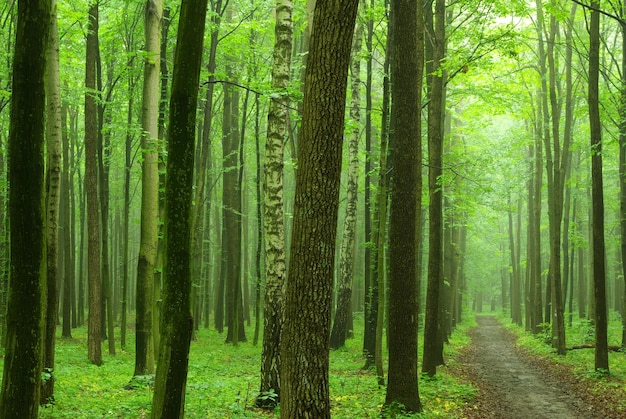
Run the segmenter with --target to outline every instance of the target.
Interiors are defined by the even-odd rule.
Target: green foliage
[[[116,356],[104,355],[104,364],[100,367],[90,364],[86,356],[86,328],[73,329],[73,339],[57,338],[55,381],[55,404],[40,409],[40,418],[93,418],[98,417],[139,418],[150,417],[154,375],[133,377],[134,350],[118,351]],[[258,385],[261,348],[246,344],[233,347],[223,343],[223,336],[212,330],[201,329],[191,346],[185,410],[187,418],[280,418],[280,405],[272,410],[262,409],[255,405],[259,399],[271,403],[276,402],[276,394],[271,391],[259,395],[255,390]],[[345,347],[331,353],[330,385],[332,416],[338,419],[379,418],[385,398],[385,388],[378,387],[375,372],[362,370],[361,339],[349,339]],[[474,397],[475,390],[447,374],[444,367],[435,379],[420,377],[420,390],[424,411],[418,415],[405,415],[393,409],[387,409],[386,417],[444,418],[457,417],[464,403]],[[456,352],[470,341],[465,331],[473,324],[471,320],[460,325],[452,337],[450,345],[446,345],[446,357],[453,365]],[[357,316],[355,336],[361,336],[363,326],[361,317]],[[134,348],[134,334],[128,333],[127,348]]]

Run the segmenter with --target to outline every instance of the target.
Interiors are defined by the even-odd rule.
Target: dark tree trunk
[[[435,0],[435,9],[433,30],[434,36],[429,42],[433,43],[433,71],[429,73],[431,79],[430,86],[430,101],[428,107],[428,123],[429,191],[430,198],[429,211],[429,248],[428,279],[426,303],[423,358],[422,363],[422,371],[432,376],[436,374],[436,367],[443,364],[443,344],[441,328],[441,288],[443,280],[443,214],[442,209],[443,193],[440,181],[443,171],[442,165],[444,86],[443,78],[439,71],[443,59],[445,38],[445,0]],[[431,5],[432,1],[427,3],[427,9]]]
[[[418,231],[422,192],[421,165],[421,86],[423,63],[422,47],[423,43],[422,9],[418,3],[391,1],[392,53],[391,67],[392,85],[392,106],[390,130],[393,134],[393,142],[391,146],[391,164],[392,168],[389,243],[389,323],[388,328],[389,350],[389,370],[385,406],[389,408],[399,403],[406,412],[420,412],[422,408],[418,390],[417,330],[418,326],[418,298],[417,279]]]
[[[94,364],[99,366],[102,362],[101,344],[102,334],[102,293],[101,270],[101,249],[98,183],[98,117],[95,91],[96,87],[96,67],[98,44],[98,2],[91,4],[89,11],[89,28],[87,36],[86,71],[85,83],[87,90],[85,97],[85,188],[87,204],[87,267],[89,294],[88,335],[88,358]]]
[[[605,254],[604,229],[604,212],[602,166],[602,127],[600,118],[598,81],[599,77],[600,25],[600,12],[592,9],[590,23],[589,76],[589,87],[588,94],[591,146],[592,155],[591,159],[592,169],[592,238],[593,260],[593,277],[595,304],[595,369],[608,373],[609,369],[608,357],[607,324]],[[596,10],[600,6],[598,0],[593,0],[591,4]]]
[[[281,418],[286,419],[309,417],[319,419],[330,418],[329,379],[329,340],[338,202],[341,168],[347,75],[358,0],[333,0],[326,2],[318,2],[315,11],[305,83],[304,103],[295,197],[293,235],[286,294],[285,319],[281,344]]]
[[[15,49],[12,71],[13,75],[8,149],[9,159],[9,181],[10,271],[10,277],[20,279],[10,281],[7,314],[6,346],[0,403],[0,417],[13,418],[36,419],[38,414],[42,366],[42,347],[44,331],[46,285],[45,281],[46,261],[45,255],[44,170],[45,97],[44,80],[47,41],[49,35],[50,1],[19,1]]]
[[[168,133],[168,145],[165,193],[165,262],[160,348],[152,410],[152,418],[184,418],[184,406],[189,350],[193,328],[193,321],[190,304],[191,290],[191,219],[193,188],[195,121],[207,4],[207,0],[183,0],[181,7],[174,64]]]

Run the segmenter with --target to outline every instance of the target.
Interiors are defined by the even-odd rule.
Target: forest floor
[[[457,355],[453,369],[459,375],[470,381],[478,390],[477,397],[466,405],[463,417],[471,419],[478,418],[499,418],[514,419],[539,418],[562,419],[585,418],[624,418],[625,413],[620,407],[620,400],[614,400],[610,392],[601,392],[593,391],[593,377],[584,378],[574,372],[571,367],[553,361],[548,357],[532,355],[525,349],[516,344],[516,336],[499,323],[495,316],[476,316],[477,326],[469,331],[471,342]]]

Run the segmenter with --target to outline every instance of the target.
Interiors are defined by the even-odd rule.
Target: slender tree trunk
[[[87,250],[87,267],[89,291],[88,338],[88,358],[94,365],[101,365],[102,361],[101,347],[102,329],[102,313],[101,250],[99,203],[98,186],[98,117],[95,93],[96,85],[96,67],[98,43],[97,37],[98,29],[98,2],[90,4],[89,15],[89,28],[87,36],[86,73],[85,82],[87,90],[85,97],[85,186],[87,205],[87,233],[88,237]]]
[[[425,327],[424,334],[424,345],[422,365],[422,371],[432,376],[436,374],[436,365],[443,365],[443,343],[441,334],[440,295],[441,286],[443,279],[443,262],[442,258],[443,246],[442,203],[443,195],[442,186],[440,180],[443,173],[442,162],[443,123],[443,79],[439,71],[443,58],[445,38],[445,0],[435,0],[435,13],[434,36],[430,42],[434,43],[433,70],[430,74],[431,79],[430,100],[428,107],[428,144],[429,166],[429,192],[430,196],[429,213],[429,253]]]
[[[595,369],[607,373],[609,369],[608,356],[607,328],[606,285],[604,227],[603,177],[602,176],[602,129],[600,117],[598,84],[599,68],[600,32],[599,34],[600,12],[596,10],[600,7],[598,0],[592,0],[591,4],[595,9],[591,11],[590,26],[589,71],[589,88],[588,95],[592,162],[592,238],[593,260],[593,276],[595,307]]]
[[[137,269],[136,302],[136,335],[135,376],[145,375],[154,373],[154,353],[152,336],[153,312],[153,288],[158,238],[158,188],[159,184],[158,171],[158,133],[159,87],[160,41],[162,10],[161,0],[147,0],[145,7],[145,37],[144,80],[142,100],[142,135],[141,139],[142,161],[142,190],[140,244]]]
[[[51,0],[50,4],[51,10],[47,50],[46,87],[46,154],[47,158],[46,177],[46,275],[47,291],[43,370],[46,379],[42,379],[41,404],[53,403],[54,399],[54,380],[56,327],[58,318],[59,288],[61,273],[59,262],[59,230],[62,164],[61,98],[60,93],[58,33],[57,20],[57,6],[55,0]]]
[[[386,51],[384,64],[383,91],[381,119],[380,147],[379,168],[379,177],[377,195],[377,209],[372,237],[376,240],[373,255],[374,260],[372,274],[373,285],[372,290],[372,314],[376,314],[375,322],[376,326],[374,359],[378,384],[379,388],[384,386],[383,347],[383,331],[384,327],[386,274],[385,263],[385,252],[387,225],[388,193],[388,149],[389,137],[388,133],[389,123],[389,111],[391,98],[389,78],[392,32],[388,25]]]
[[[270,101],[268,117],[268,131],[265,146],[264,178],[263,187],[263,225],[265,248],[265,285],[263,347],[261,366],[261,378],[260,395],[273,389],[278,398],[280,394],[280,349],[281,335],[284,317],[284,290],[286,278],[285,234],[284,215],[283,190],[284,173],[283,169],[284,159],[284,145],[289,126],[288,115],[289,98],[287,90],[290,82],[292,40],[293,32],[292,13],[293,5],[291,0],[277,0],[276,5],[275,38],[272,73],[272,87],[278,97]],[[264,405],[263,398],[257,398],[257,405]],[[271,400],[271,405],[279,400]]]
[[[620,248],[622,263],[622,275],[624,283],[624,292],[622,296],[624,308],[622,315],[622,347],[626,348],[626,72],[626,23],[621,23],[622,47],[621,78],[621,100],[619,110],[620,120],[619,133],[619,150],[620,148],[619,161],[620,191],[620,225],[621,239]],[[622,18],[626,18],[626,0],[622,4]]]
[[[76,326],[76,318],[72,314],[72,308],[74,305],[74,297],[72,292],[75,279],[75,273],[74,242],[73,238],[74,234],[74,222],[71,194],[73,193],[71,186],[73,169],[69,151],[70,146],[66,123],[68,104],[61,105],[61,114],[63,167],[61,192],[62,194],[61,203],[62,213],[64,214],[62,218],[64,279],[63,280],[63,301],[62,314],[63,318],[62,333],[62,337],[67,338],[71,338],[71,328]]]
[[[183,418],[189,349],[193,328],[193,321],[190,304],[191,290],[191,223],[195,128],[195,120],[207,4],[207,0],[183,0],[181,5],[174,65],[168,134],[167,173],[165,189],[165,253],[166,257],[163,293],[163,311],[159,357],[152,408],[152,417],[156,419],[167,418]]]
[[[366,359],[363,369],[369,369],[374,362],[376,326],[376,315],[373,310],[377,307],[374,286],[372,249],[374,245],[372,210],[374,204],[372,200],[372,174],[374,156],[372,150],[372,102],[373,56],[374,18],[371,14],[366,23],[366,49],[367,53],[366,66],[366,77],[365,88],[366,92],[365,129],[365,149],[366,154],[365,167],[364,218],[364,234],[366,244],[364,258],[364,316],[365,322],[363,340],[363,354]],[[370,0],[366,10],[374,10],[376,0]]]

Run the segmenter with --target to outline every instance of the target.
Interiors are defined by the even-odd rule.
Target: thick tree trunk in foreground
[[[193,328],[193,321],[190,304],[191,288],[191,221],[194,156],[195,124],[200,70],[207,4],[207,0],[183,0],[181,6],[173,75],[168,137],[168,154],[165,193],[165,253],[166,257],[163,293],[163,306],[160,348],[152,407],[152,418],[183,418],[189,349]]]
[[[330,418],[329,379],[329,340],[336,230],[341,165],[347,74],[358,1],[352,0],[330,0],[318,2],[315,10],[306,77],[301,137],[299,147],[292,245],[285,305],[285,319],[281,343],[281,418]]]
[[[421,97],[423,62],[423,26],[422,9],[418,3],[394,0],[391,4],[392,50],[391,72],[392,78],[392,106],[390,130],[394,136],[391,152],[391,164],[392,168],[389,243],[389,371],[385,406],[390,407],[399,403],[406,412],[419,412],[422,408],[418,390],[418,344],[417,339],[418,317],[417,261],[422,187],[421,176]]]
[[[348,319],[352,309],[351,305],[352,287],[355,264],[354,250],[355,246],[358,196],[357,195],[358,184],[359,160],[358,154],[360,131],[360,91],[361,87],[360,72],[360,59],[359,55],[361,51],[363,30],[362,25],[358,25],[356,29],[352,49],[351,78],[351,99],[350,116],[352,127],[348,143],[349,151],[349,164],[347,186],[346,211],[345,215],[339,264],[340,264],[336,307],[335,316],[330,338],[330,349],[338,349],[344,345],[348,332]]]
[[[49,36],[50,4],[49,0],[33,1],[19,0],[18,5],[18,14],[13,72],[10,125],[9,130],[9,211],[10,233],[10,277],[7,317],[6,348],[0,402],[0,418],[36,419],[38,415],[40,393],[45,314],[46,266],[45,262],[44,165],[45,100],[44,79],[47,41]]]

